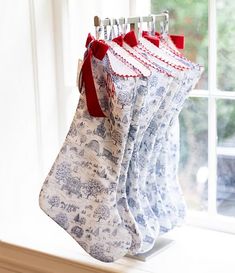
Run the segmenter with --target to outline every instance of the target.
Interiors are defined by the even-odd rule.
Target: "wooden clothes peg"
[[[106,18],[102,20],[101,20],[99,16],[94,16],[94,24],[96,32],[96,38],[99,39],[100,37],[101,31],[103,27],[104,33],[104,39],[108,40],[107,27],[110,26],[111,26],[111,20],[110,18]]]

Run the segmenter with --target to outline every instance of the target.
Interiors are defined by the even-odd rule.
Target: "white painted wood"
[[[103,263],[96,260],[87,255],[78,245],[68,238],[64,241],[58,242],[58,238],[51,236],[43,246],[41,237],[35,238],[34,246],[17,247],[17,244],[13,245],[0,244],[0,273],[1,271],[1,266],[12,265],[11,269],[17,272],[29,273],[54,273],[97,272],[142,273],[146,272],[151,273],[170,273],[174,272],[187,273],[196,273],[200,272],[205,273],[219,273],[223,272],[230,273],[234,272],[235,265],[234,254],[235,236],[230,234],[192,227],[185,226],[176,229],[168,234],[165,238],[174,239],[175,243],[170,247],[164,251],[144,262],[127,258],[126,257],[113,263]],[[31,251],[30,248],[34,249],[37,245],[37,251]]]
[[[209,19],[208,23],[209,29],[209,44],[208,48],[209,52],[208,74],[209,99],[208,100],[208,166],[209,170],[208,183],[208,209],[209,215],[216,215],[216,203],[217,181],[217,156],[216,152],[217,140],[217,122],[216,105],[216,101],[215,97],[210,96],[217,90],[216,82],[217,74],[217,49],[216,45],[217,41],[216,36],[216,0],[209,0]]]
[[[196,90],[192,90],[189,95],[191,97],[201,97],[208,98],[209,96],[213,98],[224,99],[235,100],[235,92],[229,91],[214,91],[213,93],[209,93],[208,90],[204,90],[194,89]]]
[[[144,253],[137,254],[135,255],[131,255],[127,254],[126,257],[133,259],[138,260],[145,262],[150,260],[157,256],[159,254],[163,251],[165,251],[175,243],[174,240],[160,236],[161,237],[157,238],[156,242],[152,249]]]
[[[217,150],[217,155],[223,155],[228,156],[235,157],[235,148],[233,147],[219,147],[218,145]]]
[[[210,230],[220,231],[233,234],[235,235],[235,220],[233,217],[225,216],[217,214],[215,215],[211,215],[207,212],[194,211],[190,211],[189,210],[188,215],[186,222],[189,225],[207,229]]]

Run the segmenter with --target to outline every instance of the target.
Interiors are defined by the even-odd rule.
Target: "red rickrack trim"
[[[164,70],[157,67],[153,64],[151,64],[151,61],[147,60],[143,55],[142,58],[146,59],[149,63],[146,62],[135,55],[127,49],[125,47],[125,49],[130,55],[136,59],[141,63],[145,65],[147,68],[151,67],[154,69],[155,69],[161,73],[163,73],[168,76],[172,77],[174,76]],[[138,41],[136,35],[134,31],[129,31],[131,32],[126,33],[123,39],[128,45],[136,51],[134,48],[138,45]],[[147,39],[156,46],[159,46],[159,39],[156,37],[144,37]]]
[[[173,77],[174,79],[174,76],[166,71],[157,67],[148,60],[150,63],[150,64],[146,62],[140,58],[135,55],[127,49],[125,47],[125,49],[128,53],[139,61],[143,64],[147,66],[147,68],[151,67],[151,68],[155,69],[161,73],[162,73],[168,76],[169,77]],[[137,52],[135,49],[135,47],[132,47],[133,50]],[[142,57],[147,60],[144,56]]]
[[[121,55],[116,52],[115,51],[111,46],[110,48],[111,50],[115,56],[119,58],[119,60],[129,67],[132,71],[136,73],[136,71],[138,71],[137,75],[138,77],[143,76],[143,75],[139,69],[135,67],[125,59]],[[127,76],[128,78],[128,75],[125,75],[125,77]],[[110,61],[110,65],[111,67],[111,63]]]
[[[124,78],[140,78],[138,77],[142,76],[142,74],[130,75],[128,75],[120,74],[114,71],[111,65],[111,62],[108,55],[107,54],[107,59],[111,70],[113,75],[118,76]]]
[[[184,35],[175,35],[169,34],[168,36],[176,47],[179,49],[184,49],[185,42]],[[158,33],[160,32],[155,32],[155,35],[160,38],[162,37],[162,34]]]
[[[190,62],[190,61],[186,59],[182,53],[175,50],[167,44],[167,42],[162,38],[161,37],[161,41],[167,48],[167,49],[179,57],[180,57]]]
[[[161,37],[161,42],[166,46],[168,50],[172,52],[174,54],[186,61],[194,66],[195,66],[195,65],[200,67],[203,68],[205,68],[202,65],[194,63],[185,57],[182,53],[175,50],[168,45],[167,41]],[[172,37],[167,36],[170,38]],[[190,69],[189,67],[188,69]]]
[[[165,60],[161,57],[153,53],[149,50],[140,42],[139,43],[137,47],[142,50],[146,53],[149,54],[154,57],[167,64],[173,67],[178,70],[183,71],[188,69],[188,68],[178,65],[173,64],[170,62]]]
[[[142,37],[146,39],[157,47],[159,48],[160,41],[158,37],[154,36],[146,35],[148,34],[143,34]]]
[[[161,42],[167,47],[167,50],[171,51],[171,52],[179,57],[192,64],[193,64],[190,60],[185,57],[182,53],[175,50],[171,47],[170,47],[163,37],[159,37],[161,38]],[[171,38],[169,35],[168,37],[171,39]]]
[[[166,39],[161,38],[162,45],[163,43],[167,49],[168,50],[177,56],[184,60],[193,66],[197,64],[195,64],[184,56],[182,53],[175,50],[171,47],[168,45],[167,41],[164,40]],[[190,68],[191,67],[187,68],[190,69]]]
[[[157,38],[161,40],[159,41],[164,44],[170,51],[178,56],[182,57],[184,56],[180,53],[182,52],[178,52],[169,46],[161,34],[157,32],[155,32],[155,35],[157,36],[152,36]],[[151,35],[146,31],[143,31],[142,33],[142,37],[146,38],[147,37]],[[172,41],[171,35],[168,35],[169,39],[171,39],[172,43],[175,44],[174,41]]]

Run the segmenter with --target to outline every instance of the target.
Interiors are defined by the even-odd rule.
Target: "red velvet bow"
[[[143,31],[142,33],[142,37],[143,37],[152,43],[156,46],[159,47],[159,45],[160,41],[158,37],[149,35],[150,34],[146,31]]]
[[[169,35],[172,41],[178,49],[184,49],[185,42],[184,35]],[[160,33],[156,32],[155,31],[155,35],[159,37],[160,37]]]
[[[173,42],[178,49],[184,49],[185,42],[184,37],[183,35],[170,35],[170,37]]]
[[[84,57],[84,60],[81,71],[82,75],[82,84],[84,83],[87,105],[88,110],[91,116],[98,117],[105,117],[105,115],[102,110],[99,103],[92,73],[91,60],[92,55],[93,55],[101,61],[104,57],[109,47],[108,45],[101,41],[95,40],[94,37],[89,34],[88,35],[86,43],[87,50]]]
[[[122,35],[119,36],[114,38],[113,41],[117,43],[118,45],[122,47],[123,45],[123,43],[124,39]]]
[[[138,41],[136,35],[134,31],[132,31],[128,32],[126,35],[125,33],[124,40],[125,42],[132,47],[136,46],[138,45]]]

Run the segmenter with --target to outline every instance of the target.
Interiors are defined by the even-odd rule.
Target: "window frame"
[[[189,212],[188,223],[194,225],[235,234],[235,218],[228,216],[224,216],[217,213],[217,155],[226,154],[228,149],[222,149],[217,144],[217,117],[216,100],[219,99],[235,100],[235,92],[218,90],[217,85],[217,21],[216,0],[208,0],[208,66],[208,90],[202,90],[196,89],[191,91],[189,97],[207,98],[208,102],[208,168],[209,172],[208,183],[208,211],[202,212],[191,210]]]

